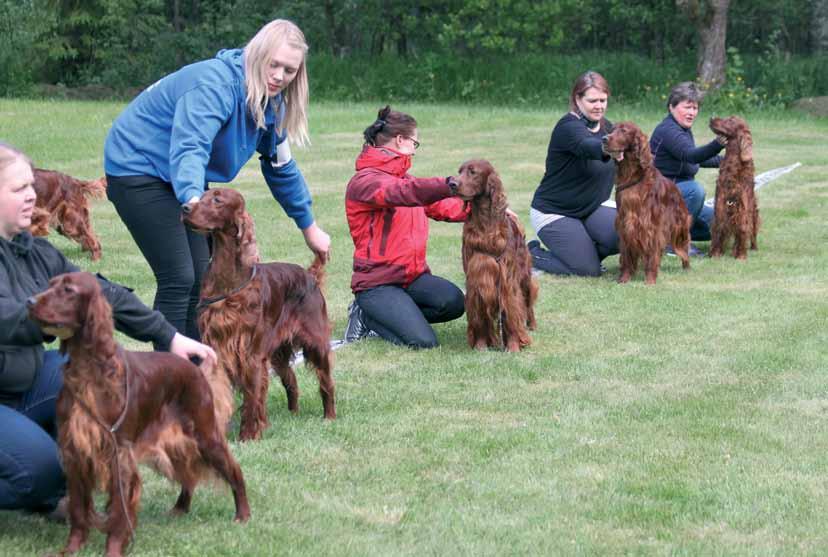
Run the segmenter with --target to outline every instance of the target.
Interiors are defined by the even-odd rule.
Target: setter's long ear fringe
[[[493,170],[487,177],[486,189],[492,203],[492,209],[497,212],[501,211],[506,209],[508,204],[503,188],[502,182],[498,174]]]
[[[236,219],[236,223],[238,230],[238,238],[241,249],[241,261],[243,265],[251,266],[260,262],[260,258],[257,245],[255,238],[255,228],[253,220],[250,216],[244,209],[240,209]]]
[[[88,347],[91,353],[102,358],[114,357],[115,345],[114,341],[107,343],[106,339],[113,340],[114,329],[111,306],[98,287],[95,292],[91,294],[88,301],[82,339],[84,346]]]
[[[740,159],[743,162],[750,162],[753,158],[752,147],[753,149],[752,136],[749,131],[745,130],[739,137]]]
[[[651,167],[653,160],[649,145],[648,137],[638,129],[636,132],[636,147],[638,158],[643,168]]]

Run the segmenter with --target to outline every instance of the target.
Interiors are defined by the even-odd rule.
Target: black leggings
[[[154,273],[157,287],[153,308],[161,312],[177,331],[195,339],[201,338],[197,327],[195,308],[198,301],[202,275],[207,267],[210,255],[206,236],[198,234],[188,229],[181,220],[181,206],[174,194],[171,184],[157,179],[151,181],[146,177],[121,177],[107,176],[107,195]]]
[[[533,260],[533,265],[537,268],[550,273],[564,275],[597,276],[601,275],[601,261],[608,256],[619,253],[618,236],[614,226],[617,209],[601,206],[583,220],[566,216],[547,224],[537,233],[538,237],[548,249],[538,246],[531,246],[530,250]]]
[[[464,314],[464,295],[458,287],[446,279],[425,273],[412,282],[407,288],[393,285],[384,285],[356,293],[356,302],[363,311],[365,325],[390,342],[415,348],[432,348],[438,345],[437,338],[429,323],[438,323],[453,320]]]

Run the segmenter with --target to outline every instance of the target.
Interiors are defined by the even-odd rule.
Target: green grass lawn
[[[747,261],[695,259],[686,273],[674,258],[664,258],[656,287],[645,287],[640,272],[629,285],[617,285],[618,257],[606,260],[608,272],[600,278],[541,277],[534,345],[519,354],[471,352],[465,341],[465,319],[436,327],[441,348],[416,352],[371,339],[336,352],[338,420],[325,423],[313,374],[299,370],[303,404],[298,416],[289,415],[282,386],[270,385],[270,428],[261,442],[239,444],[233,435],[232,449],[244,471],[253,514],[249,524],[234,525],[230,490],[199,489],[188,517],[169,519],[178,489],[148,470],[133,555],[696,555],[825,555],[828,549],[825,519],[828,514],[828,356],[828,149],[828,120],[813,120],[794,113],[750,114],[757,172],[801,161],[804,166],[765,187],[758,196],[763,223],[758,250]],[[542,175],[549,133],[565,108],[554,111],[458,106],[407,105],[398,107],[418,117],[420,142],[412,173],[423,176],[452,174],[465,158],[490,158],[502,176],[512,207],[528,226],[529,201]],[[310,111],[313,146],[294,152],[312,190],[317,221],[334,239],[326,292],[337,338],[346,323],[352,247],[344,214],[344,190],[362,142],[361,131],[374,119],[378,105],[313,104]],[[91,178],[102,174],[102,144],[119,104],[0,100],[0,138],[25,150],[37,165]],[[93,265],[78,247],[53,234],[53,242],[78,264],[133,287],[150,304],[155,290],[150,271],[108,201],[94,203],[93,220],[103,245],[103,260]],[[311,259],[299,232],[269,195],[254,158],[233,184],[247,196],[263,258],[309,264]],[[0,555],[38,555],[61,548],[69,528],[19,513],[0,512]],[[462,284],[459,224],[433,223],[428,262],[435,273]],[[664,114],[609,106],[612,121],[632,119],[649,134]],[[695,130],[697,144],[711,140],[704,109]],[[101,555],[104,538],[96,532],[82,555]],[[717,173],[704,169],[699,176],[711,196]]]

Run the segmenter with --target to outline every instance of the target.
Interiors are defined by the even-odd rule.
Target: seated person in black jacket
[[[570,95],[569,112],[558,121],[551,135],[546,161],[546,170],[531,202],[530,219],[538,237],[546,249],[534,240],[528,243],[535,268],[551,273],[565,275],[598,276],[602,272],[601,261],[608,256],[618,253],[618,237],[614,227],[616,208],[609,200],[615,174],[615,164],[603,150],[602,137],[611,131],[612,125],[604,116],[610,91],[606,81],[598,72],[588,71],[577,78]]]
[[[667,103],[668,114],[652,133],[650,140],[650,145],[656,168],[666,177],[675,181],[684,199],[693,221],[691,228],[691,240],[708,241],[711,237],[710,228],[714,214],[713,208],[704,205],[705,191],[703,186],[694,179],[700,167],[718,168],[721,158],[718,154],[725,145],[725,138],[718,138],[700,147],[696,147],[691,128],[698,114],[701,94],[693,82],[684,82],[675,86],[671,91]],[[691,244],[690,255],[702,255],[698,249]]]
[[[38,325],[29,319],[25,302],[31,296],[46,289],[51,278],[60,274],[79,270],[45,239],[32,237],[28,231],[35,202],[32,165],[22,153],[8,145],[0,143],[0,509],[22,509],[45,512],[52,511],[64,493],[64,479],[58,456],[55,418],[57,397],[62,385],[62,366],[65,357],[56,350],[45,350],[43,344],[55,339],[44,336]],[[182,357],[196,357],[215,363],[215,354],[209,347],[177,333],[161,314],[146,307],[128,289],[100,278],[102,290],[112,306],[116,328],[139,341],[154,341]]]

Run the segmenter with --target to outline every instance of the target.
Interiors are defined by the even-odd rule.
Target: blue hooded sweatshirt
[[[195,196],[201,196],[209,182],[231,182],[256,151],[260,153],[262,173],[274,197],[301,230],[314,223],[311,207],[311,199],[304,179],[294,159],[277,163],[277,146],[287,141],[287,133],[279,135],[278,128],[285,111],[281,94],[274,98],[265,112],[266,129],[258,129],[247,108],[244,75],[243,50],[221,50],[215,58],[191,64],[163,78],[145,90],[133,100],[114,122],[105,142],[104,161],[106,175],[115,176],[152,176],[171,183],[177,199],[182,205]],[[273,105],[278,107],[278,117],[274,112]]]

